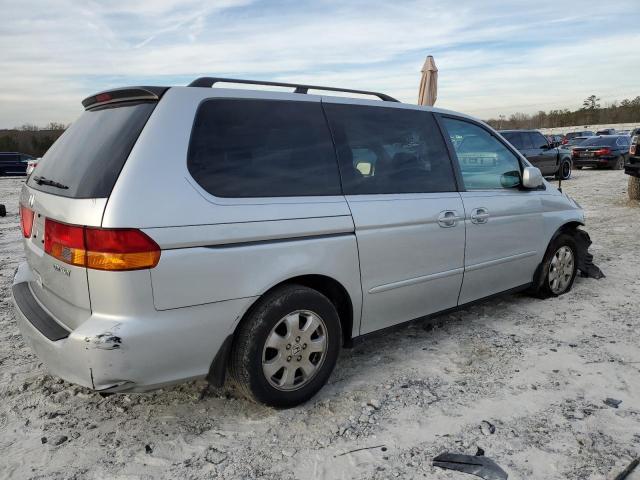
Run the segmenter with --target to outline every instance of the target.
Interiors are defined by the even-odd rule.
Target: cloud
[[[438,105],[485,117],[521,111],[578,106],[584,97],[594,92],[605,100],[640,95],[634,85],[640,66],[631,61],[640,37],[637,27],[640,17],[634,1],[604,2],[592,0],[571,1],[559,6],[557,2],[439,1],[298,1],[288,0],[260,1],[242,0],[192,1],[164,0],[132,2],[122,0],[100,2],[26,0],[18,3],[0,0],[5,19],[0,34],[0,63],[5,73],[0,78],[0,128],[28,122],[70,121],[80,113],[80,99],[102,89],[133,84],[183,84],[202,74],[293,81],[380,90],[412,103],[416,99],[420,70],[426,54],[434,54],[441,73]]]

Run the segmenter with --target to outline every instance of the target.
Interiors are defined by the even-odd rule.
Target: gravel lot
[[[479,446],[509,473],[509,479],[611,479],[640,453],[640,279],[638,264],[640,205],[626,201],[627,178],[621,172],[581,170],[563,187],[585,207],[595,261],[608,276],[601,280],[578,278],[572,292],[560,298],[541,301],[520,294],[493,300],[439,318],[429,324],[418,323],[344,351],[329,384],[309,404],[282,412],[246,402],[229,389],[204,393],[205,382],[195,382],[148,394],[101,396],[48,375],[20,335],[13,317],[10,290],[13,272],[23,257],[19,236],[17,194],[23,179],[0,177],[0,202],[7,205],[8,215],[0,220],[0,478],[105,478],[126,479],[169,478],[377,479],[390,478],[471,479],[475,477],[432,467],[432,458],[445,451],[474,454]],[[607,396],[622,401],[617,409],[603,403]],[[483,419],[495,426],[495,433],[490,433]],[[640,470],[627,478],[640,480]]]

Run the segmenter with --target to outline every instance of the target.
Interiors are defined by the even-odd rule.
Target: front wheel
[[[275,407],[290,407],[305,402],[318,392],[327,381],[336,363],[341,343],[341,329],[338,314],[333,304],[323,295],[317,291],[300,285],[285,285],[269,293],[254,306],[242,324],[233,345],[229,372],[249,399]]]
[[[567,180],[571,177],[572,169],[572,164],[570,160],[566,159],[564,159],[561,164],[556,174],[556,178],[558,178],[562,180]]]
[[[577,245],[574,239],[570,234],[562,233],[555,238],[549,246],[542,263],[539,277],[532,293],[540,298],[546,298],[554,296],[558,296],[568,292],[572,288],[577,272]]]

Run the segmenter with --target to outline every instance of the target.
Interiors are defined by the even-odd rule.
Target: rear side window
[[[204,102],[198,109],[191,137],[188,156],[188,170],[200,186],[213,195],[220,197],[269,197],[337,195],[341,193],[338,168],[332,141],[319,102],[300,102],[269,100],[216,99]]]
[[[29,177],[28,185],[35,189],[62,196],[74,198],[105,198],[109,196],[118,177],[136,141],[153,110],[157,102],[121,104],[85,111],[49,149],[38,166],[37,174]],[[48,185],[44,182],[53,183],[57,186]]]
[[[337,148],[344,194],[380,194],[446,192],[456,191],[456,187],[453,170],[444,141],[431,113],[414,110],[343,104],[324,104]]]

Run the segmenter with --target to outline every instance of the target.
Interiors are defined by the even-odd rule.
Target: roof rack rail
[[[309,85],[288,83],[266,81],[239,79],[212,77],[200,77],[191,82],[188,87],[201,87],[210,88],[216,83],[231,83],[257,85],[288,87],[294,88],[294,93],[307,94],[309,90],[317,90],[341,92],[368,95],[375,96],[384,101],[395,102],[400,102],[396,99],[383,93],[368,91],[350,89]]]

